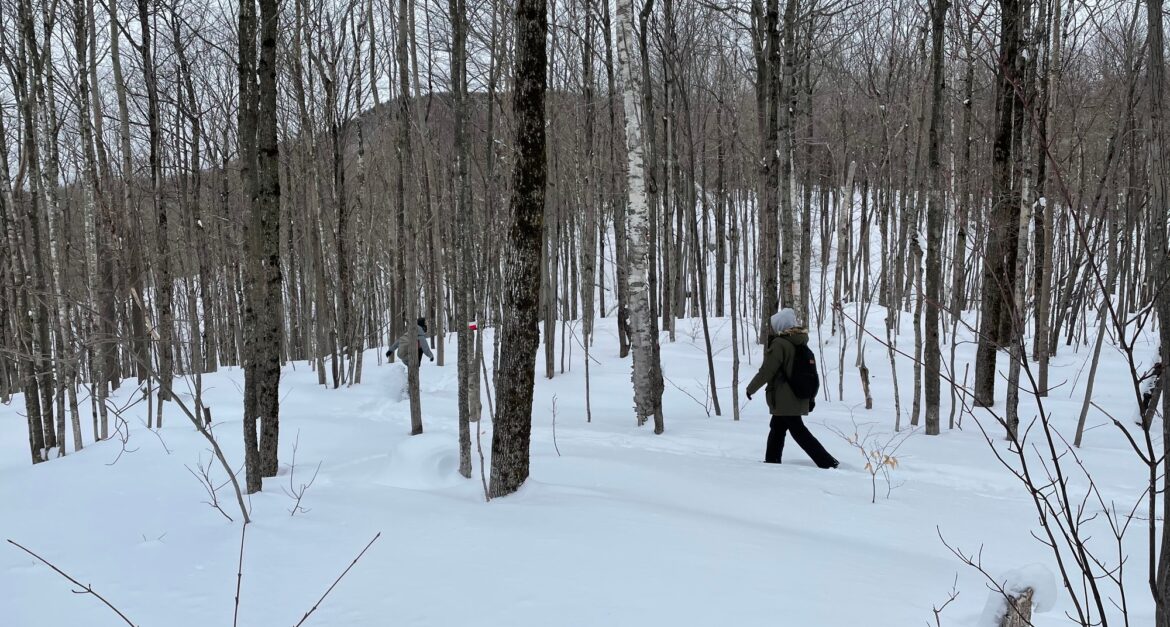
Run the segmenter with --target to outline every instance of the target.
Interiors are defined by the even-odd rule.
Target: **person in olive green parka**
[[[840,464],[820,443],[804,424],[803,417],[810,412],[810,401],[795,396],[786,378],[791,375],[796,346],[808,344],[809,339],[807,331],[797,326],[796,314],[792,309],[785,308],[770,318],[771,325],[776,334],[769,339],[759,371],[747,386],[747,396],[750,401],[753,394],[766,385],[766,400],[772,416],[764,461],[771,463],[780,463],[787,432],[791,432],[797,442],[819,468],[835,468]]]

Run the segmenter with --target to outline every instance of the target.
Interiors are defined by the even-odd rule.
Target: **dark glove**
[[[431,363],[432,362],[436,361],[435,360],[435,359],[432,355],[430,358]]]
[[[752,399],[752,395],[751,393],[747,393],[747,399],[750,401]]]

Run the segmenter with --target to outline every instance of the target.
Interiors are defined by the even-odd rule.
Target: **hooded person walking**
[[[430,361],[434,361],[434,357],[427,341],[427,331],[425,318],[417,318],[417,337],[418,359],[421,364],[424,353],[430,358]],[[399,358],[405,362],[407,356],[404,352],[410,344],[410,334],[407,332],[391,345],[386,353],[386,357],[390,358],[397,350]]]
[[[770,318],[770,324],[775,333],[768,341],[759,371],[747,386],[746,391],[749,401],[755,392],[766,385],[766,398],[771,415],[770,431],[768,436],[765,457],[766,463],[781,463],[786,436],[790,432],[797,443],[818,467],[825,469],[838,467],[839,463],[820,443],[804,424],[803,417],[810,412],[815,392],[806,399],[794,392],[791,382],[797,355],[806,351],[809,338],[806,330],[797,326],[797,320],[794,310],[785,307]]]

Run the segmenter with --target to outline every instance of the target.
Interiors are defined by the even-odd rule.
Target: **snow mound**
[[[1006,593],[1016,596],[1028,588],[1033,588],[1033,613],[1040,613],[1049,611],[1054,607],[1058,591],[1054,573],[1046,565],[1034,563],[1007,572],[996,578]],[[979,624],[985,627],[994,627],[999,625],[1007,609],[1007,604],[1003,595],[998,590],[991,590]]]
[[[397,402],[400,402],[408,399],[407,386],[407,374],[405,368],[401,367],[390,367],[376,370],[382,375],[380,385],[382,390],[386,390],[387,397]]]
[[[377,483],[388,486],[414,490],[428,490],[454,487],[465,481],[458,474],[458,449],[449,438],[422,434],[405,439],[397,444],[390,453],[386,470],[377,477]]]

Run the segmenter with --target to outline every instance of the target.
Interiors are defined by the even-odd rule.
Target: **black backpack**
[[[806,344],[794,345],[793,362],[791,372],[787,377],[787,381],[791,390],[798,399],[814,400],[819,391],[819,376],[814,353],[809,348]]]

